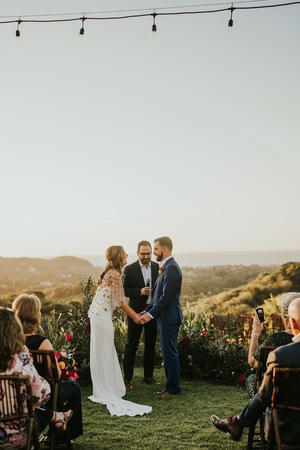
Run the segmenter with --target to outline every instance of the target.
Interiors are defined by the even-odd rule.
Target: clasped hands
[[[145,311],[142,312],[137,314],[134,320],[136,324],[142,325],[150,321],[151,319],[150,315]]]

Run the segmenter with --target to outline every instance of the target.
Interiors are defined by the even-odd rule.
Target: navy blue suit
[[[180,305],[180,296],[182,281],[182,275],[180,267],[172,257],[165,262],[162,274],[158,276],[152,299],[152,304],[145,309],[148,313],[156,319],[164,363],[166,378],[166,390],[171,394],[178,394],[181,392],[180,383],[180,369],[177,343],[179,328],[182,322],[182,309]]]

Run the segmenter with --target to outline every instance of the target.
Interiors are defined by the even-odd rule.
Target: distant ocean
[[[181,267],[205,267],[217,265],[250,265],[254,264],[263,265],[280,265],[289,262],[300,262],[300,250],[280,250],[276,251],[259,251],[237,252],[205,252],[183,253],[178,253],[174,252],[174,257]],[[101,267],[105,266],[106,262],[104,255],[77,255],[91,262],[96,267]],[[128,257],[128,263],[134,262],[137,258],[137,254],[130,254]],[[156,260],[154,256],[152,260]]]

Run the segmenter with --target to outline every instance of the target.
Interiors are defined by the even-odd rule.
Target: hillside
[[[282,265],[272,273],[262,272],[253,280],[241,287],[234,289],[201,299],[197,302],[191,303],[191,309],[193,310],[200,306],[208,313],[221,313],[225,311],[228,313],[244,313],[256,307],[264,304],[264,301],[286,292],[300,292],[300,262],[291,262]]]
[[[183,281],[181,303],[184,308],[188,302],[192,311],[200,306],[208,313],[242,313],[261,305],[271,296],[276,296],[284,292],[300,290],[300,263],[288,263],[279,267],[275,265],[267,266],[252,265],[248,266],[238,265],[226,265],[194,268],[190,267],[182,267]],[[83,296],[80,283],[85,277],[91,276],[95,281],[98,277],[101,269],[95,267],[87,260],[75,257],[63,256],[47,260],[36,258],[0,258],[0,300],[3,304],[10,305],[13,299],[22,292],[36,292],[42,301],[43,313],[52,309],[66,309],[72,302],[81,301]]]
[[[58,289],[61,295],[64,289],[64,297],[69,297],[74,294],[74,290],[81,293],[79,284],[83,277],[91,275],[97,277],[99,274],[99,269],[97,269],[87,260],[75,257],[63,256],[47,260],[38,258],[6,258],[0,257],[0,294],[3,298],[10,295],[14,295],[24,291],[41,291],[53,298],[53,292]]]

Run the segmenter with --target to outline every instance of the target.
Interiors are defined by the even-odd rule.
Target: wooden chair
[[[0,421],[4,423],[7,422],[17,421],[19,420],[28,424],[28,428],[26,446],[21,448],[29,450],[33,447],[36,450],[40,450],[39,435],[38,428],[34,412],[32,401],[31,381],[29,375],[0,375],[0,415],[1,413]]]
[[[52,396],[52,405],[51,407],[53,411],[65,411],[64,404],[60,389],[59,380],[60,382],[57,366],[57,362],[53,350],[30,350],[30,353],[33,359],[34,364],[39,374],[48,381],[51,386]],[[43,447],[47,446],[52,450],[56,448],[56,444],[60,444],[61,449],[61,438],[58,443],[58,437],[63,437],[65,445],[68,450],[73,450],[73,448],[69,433],[68,426],[65,432],[61,433],[57,433],[56,428],[50,425],[46,441],[41,442]]]
[[[300,368],[283,368],[275,367],[273,370],[273,387],[271,403],[271,416],[270,435],[268,441],[268,450],[273,449],[275,444],[277,450],[286,449],[300,449],[300,441],[296,444],[288,444],[282,441],[280,430],[280,421],[284,418],[291,422],[295,423],[299,431],[300,423]]]
[[[264,415],[262,415],[257,422],[253,426],[249,427],[248,435],[247,450],[251,450],[258,449],[265,450],[266,446],[264,432]],[[274,350],[277,346],[261,346],[259,350],[259,354],[258,365],[256,372],[256,376],[255,393],[257,393],[259,389],[263,379],[264,374],[266,370],[266,364],[269,353]]]

